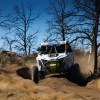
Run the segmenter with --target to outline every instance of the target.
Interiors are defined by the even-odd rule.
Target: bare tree
[[[31,40],[32,40],[36,37],[35,36],[34,34],[38,32],[33,33],[29,33],[30,31],[31,28],[32,30],[32,25],[34,21],[38,18],[39,15],[38,14],[34,14],[34,12],[35,6],[32,4],[28,6],[30,7],[26,7],[22,1],[21,5],[15,5],[14,9],[13,20],[12,22],[14,23],[12,24],[16,31],[16,40],[17,44],[16,45],[16,49],[23,51],[25,56],[26,57],[28,53],[29,44],[31,44],[33,47],[32,43],[33,44]],[[29,40],[30,38],[30,42]]]
[[[51,15],[51,19],[47,21],[49,28],[48,27],[49,36],[47,37],[50,37],[46,39],[49,40],[47,39],[52,40],[54,39],[52,38],[56,39],[55,38],[57,39],[60,38],[60,40],[64,40],[66,39],[66,35],[71,34],[71,32],[72,28],[76,25],[72,24],[72,22],[74,18],[75,10],[74,12],[75,8],[73,11],[73,7],[70,3],[69,5],[70,1],[68,0],[51,0],[49,6],[47,10],[47,13]]]
[[[11,38],[6,36],[7,37],[3,37],[1,38],[5,41],[6,45],[7,47],[8,45],[9,51],[12,51],[13,45],[16,41]]]
[[[11,28],[12,27],[11,22],[9,19],[10,14],[8,14],[2,13],[2,10],[0,8],[0,26],[1,30],[5,31],[4,35],[6,35],[4,38],[4,36],[0,38],[3,40],[4,40],[5,46],[7,46],[9,49],[9,51],[13,51],[12,50],[13,47],[12,47],[15,41],[15,40],[7,36],[6,32],[7,33],[9,33]]]
[[[8,19],[9,13],[8,15],[2,12],[1,8],[0,10],[0,28],[4,30],[10,30],[11,24],[10,25],[10,20]]]
[[[33,54],[33,52],[35,48],[34,47],[36,44],[37,36],[35,35],[39,32],[37,30],[34,34],[30,34],[27,39],[28,44],[27,48],[28,46],[28,55],[32,54],[30,53],[32,52]]]
[[[79,21],[77,22],[81,23],[78,25],[80,25],[76,31],[76,32],[80,33],[80,36],[77,37],[77,39],[84,38],[85,44],[87,41],[88,45],[91,45],[91,49],[92,53],[91,52],[92,56],[92,60],[93,58],[94,60],[90,62],[93,62],[94,69],[94,73],[97,73],[97,50],[99,46],[100,42],[99,44],[100,41],[98,41],[99,35],[100,37],[99,28],[98,29],[99,25],[100,11],[100,1],[98,0],[80,0],[82,1],[78,0],[75,0],[76,6],[79,12],[78,14],[79,18]]]

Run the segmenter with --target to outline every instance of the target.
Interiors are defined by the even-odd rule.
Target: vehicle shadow
[[[71,68],[67,74],[66,76],[68,80],[69,80],[79,85],[80,86],[86,86],[87,82],[87,79],[85,79],[80,71],[80,69],[79,64],[75,63],[77,64],[74,64],[73,68],[72,66]]]
[[[28,67],[24,67],[19,69],[16,71],[16,74],[25,79],[31,79],[30,70]]]
[[[77,85],[82,86],[86,86],[88,82],[87,79],[84,78],[80,71],[80,69],[79,64],[75,63],[77,64],[74,64],[73,68],[72,66],[70,70],[67,70],[69,71],[65,74],[58,75],[60,74],[49,76],[51,77],[62,78],[66,78],[70,81],[77,84]]]

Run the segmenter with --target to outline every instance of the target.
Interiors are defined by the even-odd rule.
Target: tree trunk
[[[61,30],[62,34],[62,40],[65,41],[65,33],[63,27],[62,28],[62,32]]]
[[[31,46],[29,46],[28,49],[28,54],[30,57],[31,51]]]
[[[24,56],[27,57],[27,45],[26,41],[27,43],[26,36],[26,22],[25,20],[25,24],[24,31],[25,29],[24,34]]]
[[[97,71],[97,62],[98,64],[97,59],[97,37],[98,31],[99,17],[99,13],[97,9],[99,8],[97,8],[98,6],[96,4],[96,10],[95,19],[93,25],[94,23],[93,28],[93,46],[92,50],[93,48],[92,52],[93,50],[94,60],[94,72],[96,75]]]
[[[12,45],[10,43],[10,48],[9,49],[11,53],[12,51]]]
[[[62,22],[61,30],[62,36],[62,40],[65,41],[65,36],[64,23],[64,11],[62,9],[61,20],[62,18],[61,24]]]

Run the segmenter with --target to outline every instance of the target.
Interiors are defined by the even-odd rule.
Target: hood
[[[38,55],[36,59],[39,60],[43,59],[44,60],[50,61],[51,60],[55,60],[63,58],[67,56],[66,53],[62,53],[58,54],[54,55],[56,54],[44,54]]]

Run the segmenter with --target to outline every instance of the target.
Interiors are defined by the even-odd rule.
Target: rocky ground
[[[57,75],[54,75],[46,76],[46,78],[42,80],[37,84],[36,84],[32,81],[31,81],[28,76],[25,80],[25,76],[24,78],[19,75],[18,74],[18,70],[22,69],[22,68],[16,65],[10,65],[3,68],[1,68],[0,71],[0,100],[100,100],[100,79],[95,79],[88,83],[87,84],[86,86],[81,86],[77,85],[74,81],[74,84],[70,79],[70,82],[68,78]],[[29,68],[25,68],[26,70]]]

